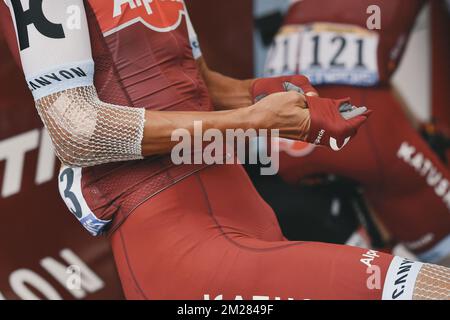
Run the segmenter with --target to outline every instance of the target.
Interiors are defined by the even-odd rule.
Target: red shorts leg
[[[285,241],[272,211],[256,192],[241,166],[215,166],[202,171],[182,181],[141,205],[112,236],[112,245],[118,269],[127,298],[132,299],[291,299],[381,299],[386,275],[393,256],[353,247],[316,243]]]

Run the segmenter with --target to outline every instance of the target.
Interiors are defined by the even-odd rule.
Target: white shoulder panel
[[[26,79],[31,90],[36,100],[44,96],[70,88],[92,84],[94,66],[92,58],[89,33],[84,5],[82,0],[37,1],[32,0],[8,0],[11,13],[15,27],[17,39],[19,46],[21,59]]]

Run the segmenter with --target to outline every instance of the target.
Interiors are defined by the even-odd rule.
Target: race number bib
[[[287,75],[300,73],[308,77],[313,85],[328,84],[343,84],[361,86],[371,86],[378,83],[379,77],[377,58],[379,39],[378,33],[351,25],[324,23],[315,23],[310,25],[285,26],[275,39],[269,53],[265,69],[266,76]]]
[[[96,236],[103,234],[107,228],[111,221],[112,220],[103,220],[98,218],[90,208],[86,200],[83,195],[81,182],[82,178],[82,169],[63,166],[62,167],[59,174],[58,182],[60,194],[67,206],[69,210],[78,220],[91,235]]]

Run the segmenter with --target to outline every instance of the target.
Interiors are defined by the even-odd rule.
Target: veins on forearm
[[[218,110],[226,110],[237,109],[249,106],[253,104],[250,90],[253,80],[240,80],[225,76],[209,69],[206,63],[203,59],[199,59],[198,64],[201,73],[207,87],[214,106]]]

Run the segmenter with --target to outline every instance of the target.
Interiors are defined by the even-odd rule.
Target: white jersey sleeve
[[[92,58],[89,33],[83,0],[52,0],[48,1],[36,0],[7,0],[15,27],[22,65],[28,85],[36,100],[56,92],[71,88],[93,84],[94,63]]]
[[[145,118],[145,109],[112,105],[100,101],[94,86],[94,62],[92,57],[88,24],[83,0],[6,0],[15,29],[22,64],[26,80],[36,102],[37,109],[52,139],[56,153],[61,161],[68,166],[83,167],[119,161],[142,159],[141,148]]]

